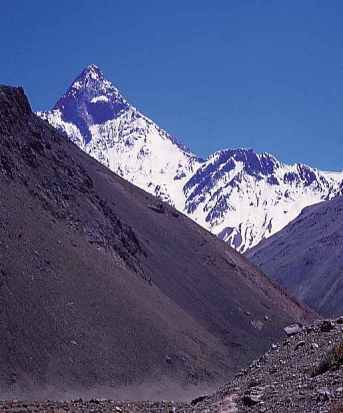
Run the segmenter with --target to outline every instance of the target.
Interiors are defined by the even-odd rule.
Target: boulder
[[[331,393],[329,389],[327,388],[322,388],[318,390],[318,400],[323,401],[328,401],[330,399],[331,395]]]
[[[297,350],[301,347],[305,345],[305,341],[300,341],[296,344],[295,349],[296,350]]]
[[[285,327],[284,330],[287,336],[292,336],[297,334],[301,332],[302,330],[303,329],[301,324],[297,323],[290,325]]]
[[[330,320],[325,320],[321,323],[320,328],[321,332],[328,332],[335,328],[335,327],[334,323]]]

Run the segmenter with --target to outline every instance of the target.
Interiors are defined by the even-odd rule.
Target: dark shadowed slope
[[[84,153],[33,113],[21,88],[0,87],[0,181],[1,187],[0,220],[0,387],[2,396],[29,395],[31,390],[37,390],[36,397],[95,393],[99,396],[143,398],[148,397],[180,397],[176,386],[199,384],[211,386],[222,381],[266,348],[280,333],[281,327],[294,319],[311,318],[312,314],[301,307],[273,284],[245,259],[189,219],[114,174]]]
[[[247,253],[248,257],[265,272],[293,292],[297,297],[325,315],[335,315],[343,313],[343,198],[340,196],[330,201],[324,202],[304,209],[298,218],[293,221],[281,231],[263,242]]]

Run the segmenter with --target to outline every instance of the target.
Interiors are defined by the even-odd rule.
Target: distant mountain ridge
[[[247,253],[248,258],[258,266],[269,276],[288,289],[300,300],[304,302],[325,316],[341,315],[343,311],[343,267],[342,263],[343,243],[343,196],[338,196],[328,202],[324,202],[305,208],[297,218],[292,221],[279,232],[261,243]]]
[[[252,150],[237,149],[219,151],[209,157],[207,161],[203,163],[185,185],[184,189],[186,196],[186,213],[200,224],[212,231],[242,253],[281,229],[299,214],[304,207],[333,197],[340,191],[339,187],[343,174],[322,172],[302,164],[288,165],[284,164],[268,153],[257,154]]]
[[[219,151],[209,156],[207,160],[202,160],[130,104],[103,74],[96,65],[90,65],[77,77],[65,94],[50,111],[39,112],[38,115],[67,134],[72,141],[92,156],[121,176],[143,189],[168,202],[241,252],[245,251],[281,229],[297,216],[304,207],[334,197],[340,190],[340,186],[343,180],[343,173],[323,172],[302,164],[288,165],[281,162],[268,153],[257,154],[251,149],[228,149]]]

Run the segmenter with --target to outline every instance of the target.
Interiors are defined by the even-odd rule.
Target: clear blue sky
[[[50,108],[84,66],[90,63],[96,63],[131,102],[160,125],[179,138],[195,152],[203,156],[223,147],[252,147],[257,150],[271,152],[288,162],[302,161],[324,169],[343,169],[343,1],[271,0],[156,1],[142,0],[121,1],[117,0],[23,1],[13,0],[1,2],[0,49],[0,83],[24,85],[35,110]]]

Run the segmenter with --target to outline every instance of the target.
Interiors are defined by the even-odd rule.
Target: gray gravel
[[[305,327],[298,333],[284,339],[281,343],[272,345],[269,351],[237,375],[230,384],[226,385],[213,395],[197,405],[192,411],[196,412],[289,412],[300,413],[329,412],[333,413],[343,412],[343,353],[341,353],[341,359],[327,371],[321,374],[313,375],[318,368],[333,348],[343,342],[343,322],[342,318],[330,321],[317,321],[313,325]],[[225,400],[234,400],[229,409],[223,406]]]
[[[0,402],[0,412],[60,412],[109,412],[124,413],[128,412],[141,413],[145,412],[206,413],[281,412],[300,413],[336,413],[343,412],[343,352],[339,354],[339,358],[333,359],[327,356],[341,344],[343,349],[343,318],[334,320],[317,321],[310,326],[302,327],[298,333],[292,332],[290,337],[285,334],[284,340],[278,344],[274,343],[267,352],[247,368],[242,370],[231,382],[220,389],[213,395],[200,397],[190,403],[166,402],[119,402],[104,400],[57,402]]]

